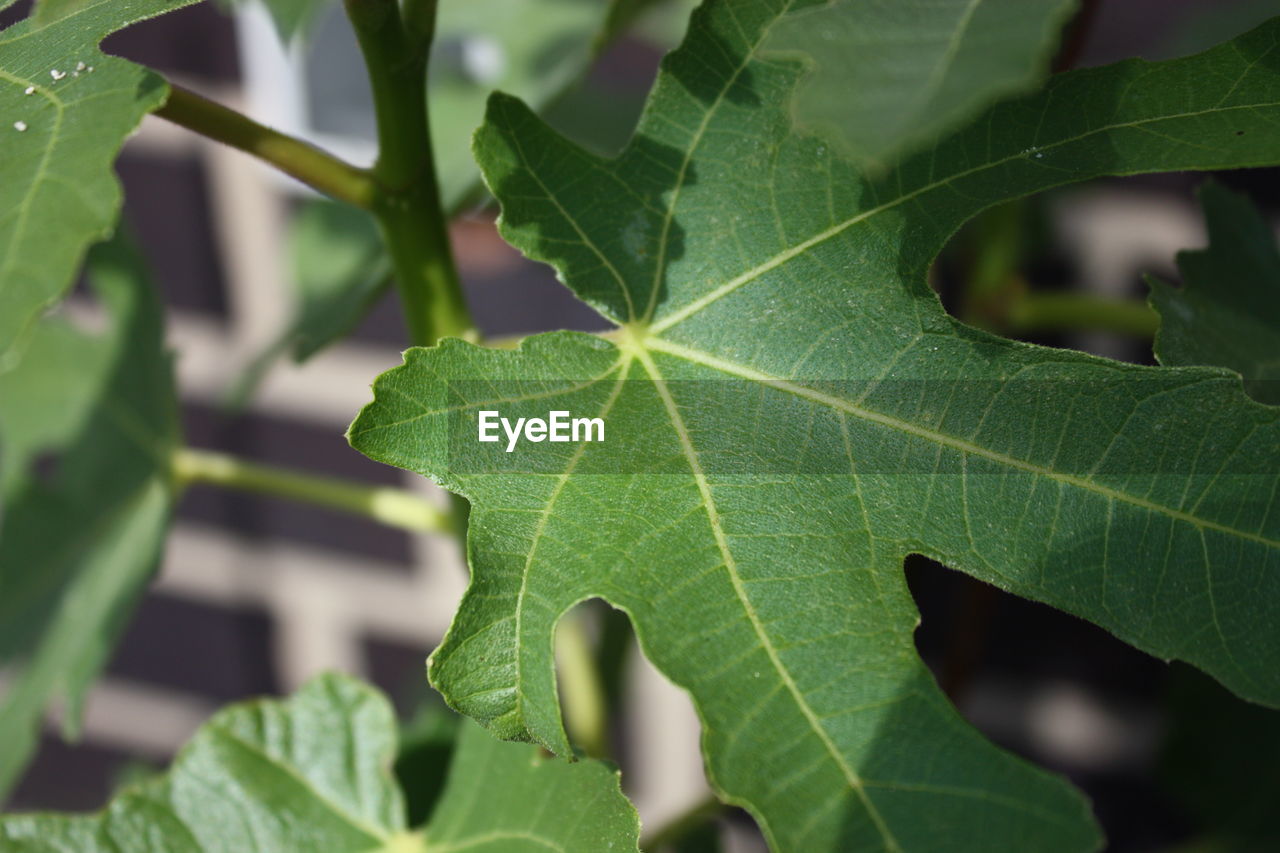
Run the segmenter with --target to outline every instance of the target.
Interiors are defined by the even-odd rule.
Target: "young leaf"
[[[781,21],[768,35],[764,48],[799,54],[812,63],[811,78],[802,83],[793,106],[799,124],[824,128],[856,160],[882,164],[906,149],[953,128],[1000,97],[1035,88],[1043,78],[1063,24],[1078,5],[1075,0],[898,0],[890,4],[871,0],[834,0],[825,3],[810,3],[814,7]]]
[[[1273,229],[1245,197],[1210,181],[1199,192],[1209,233],[1209,248],[1179,253],[1178,265],[1185,282],[1181,289],[1149,277],[1150,301],[1162,319],[1154,347],[1158,360],[1165,365],[1212,365],[1230,368],[1244,376],[1246,391],[1259,402],[1280,406],[1280,254]]]
[[[1098,840],[1083,800],[1063,783],[992,747],[958,717],[916,656],[912,636],[918,617],[902,577],[902,557],[918,551],[1001,587],[1089,618],[1150,653],[1194,661],[1247,698],[1280,704],[1280,640],[1273,609],[1280,592],[1280,414],[1250,401],[1221,371],[1146,368],[1002,340],[949,318],[925,281],[930,260],[962,221],[996,202],[1093,175],[1280,163],[1277,21],[1201,56],[1156,65],[1137,61],[1060,76],[1041,94],[997,105],[976,122],[884,174],[868,177],[789,125],[789,97],[803,69],[755,54],[788,4],[758,0],[704,4],[683,47],[666,60],[637,136],[615,161],[596,158],[555,135],[516,100],[495,95],[475,148],[487,181],[503,207],[502,233],[529,256],[554,264],[569,288],[622,326],[613,342],[567,332],[531,338],[516,352],[492,352],[455,341],[406,353],[406,363],[375,382],[375,399],[350,428],[351,444],[374,458],[428,475],[469,498],[472,584],[429,672],[450,703],[500,734],[568,751],[556,700],[550,639],[557,619],[577,602],[596,595],[629,612],[647,656],[692,695],[702,717],[709,777],[725,798],[751,810],[777,850],[918,849],[1092,849]],[[562,410],[606,421],[604,442],[478,443],[478,411],[514,418]]]
[[[508,850],[637,850],[638,818],[619,790],[617,773],[594,761],[570,764],[538,756],[536,748],[500,743],[473,725],[465,728],[451,763],[446,790],[424,837],[406,828],[404,798],[390,771],[397,733],[391,706],[379,692],[351,678],[332,674],[314,678],[288,701],[258,700],[223,709],[199,730],[163,778],[125,790],[100,814],[87,816],[19,815],[0,818],[0,849],[14,853],[57,851],[90,853],[148,849],[197,852],[261,850],[336,853],[409,853],[485,847]]]
[[[44,15],[50,22],[42,24],[32,17],[0,32],[0,131],[5,155],[0,160],[0,361],[40,310],[56,301],[72,282],[87,247],[109,235],[119,212],[121,192],[111,166],[125,138],[135,130],[144,114],[163,104],[167,90],[162,79],[135,64],[101,54],[96,45],[107,35],[130,24],[190,4],[196,0],[83,0],[71,5],[60,0]]]
[[[293,358],[301,363],[332,340],[344,335],[389,284],[390,264],[384,252],[374,220],[365,213],[346,205],[317,200],[308,205],[298,214],[290,235],[289,252],[293,276],[298,286],[298,313],[290,337]]]
[[[80,369],[99,383],[92,387],[79,380],[63,387],[68,367],[61,358],[44,360],[45,343],[70,338],[70,331],[53,319],[34,336],[38,343],[10,374],[0,377],[0,444],[19,436],[18,452],[4,459],[24,466],[5,471],[6,499],[0,542],[0,663],[12,666],[13,679],[0,705],[0,730],[6,734],[5,750],[0,751],[0,795],[9,789],[33,752],[43,708],[56,699],[65,700],[66,729],[75,733],[84,692],[107,658],[126,616],[158,561],[174,496],[168,459],[179,438],[169,359],[163,348],[161,310],[134,254],[122,240],[96,247],[90,254],[90,279],[112,315],[113,326],[106,338],[71,342],[69,353],[91,358]],[[26,465],[33,450],[61,452],[54,475],[43,479]],[[67,407],[56,429],[42,437],[35,436],[35,420],[60,403]]]
[[[390,262],[373,219],[365,212],[349,206],[328,201],[313,201],[306,205],[293,220],[288,237],[291,275],[296,291],[296,303],[289,325],[253,360],[237,380],[229,395],[232,405],[242,405],[278,357],[288,351],[295,362],[302,363],[323,348],[350,332],[391,284]]]

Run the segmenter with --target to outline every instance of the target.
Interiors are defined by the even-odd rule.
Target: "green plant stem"
[[[438,0],[402,0],[401,7],[404,24],[406,31],[421,47],[424,51],[428,51],[433,40],[437,16]]]
[[[566,615],[557,628],[556,637],[556,656],[560,678],[559,683],[564,702],[566,724],[571,738],[589,757],[602,758],[609,754],[607,731],[607,701],[604,687],[600,679],[591,642],[584,627],[582,614],[574,612]]]
[[[727,807],[714,796],[709,796],[695,804],[685,811],[650,833],[643,838],[640,845],[641,849],[653,853],[679,841],[692,832],[704,826],[724,813]]]
[[[960,309],[961,320],[991,331],[997,326],[1008,304],[1021,295],[1025,287],[1017,272],[1023,259],[1024,223],[1027,213],[1026,203],[1020,200],[1001,205],[983,213],[973,225],[977,244],[973,259],[965,279]]]
[[[1026,333],[1072,331],[1103,331],[1145,338],[1153,337],[1159,325],[1158,315],[1144,303],[1074,292],[1052,293],[1039,293],[1031,292],[1010,304],[1004,329],[1014,333]]]
[[[343,0],[367,66],[374,101],[380,152],[372,171],[378,187],[372,210],[377,218],[395,270],[395,277],[413,344],[430,346],[443,336],[473,336],[473,325],[462,293],[449,242],[446,217],[442,211],[430,139],[426,89],[428,54],[434,27],[435,0],[417,0],[407,3],[404,20],[397,0]]]
[[[370,173],[349,164],[307,143],[264,126],[235,111],[172,83],[168,99],[155,115],[209,138],[240,150],[258,158],[324,194],[363,209],[372,209],[376,193],[374,179]]]
[[[418,495],[401,489],[378,487],[267,466],[221,453],[191,448],[180,448],[172,456],[172,473],[181,487],[198,481],[241,490],[283,497],[363,516],[390,526],[417,532],[451,533],[456,531],[454,519]]]

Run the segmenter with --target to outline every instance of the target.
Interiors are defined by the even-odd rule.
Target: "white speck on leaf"
[[[78,62],[75,71],[80,72],[87,70],[88,66],[82,61]]]
[[[32,95],[36,90],[35,86],[29,86],[24,90],[24,94],[28,96]]]
[[[23,121],[19,120],[14,123],[13,127],[19,132],[25,132],[29,126]]]
[[[643,262],[647,254],[647,249],[649,241],[649,222],[642,211],[637,211],[622,232],[622,244],[636,261]]]
[[[66,72],[59,70],[55,68],[50,70],[50,75],[54,81],[58,81],[66,77]]]

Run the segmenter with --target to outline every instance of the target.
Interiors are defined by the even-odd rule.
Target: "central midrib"
[[[208,726],[207,736],[221,738],[231,743],[276,772],[281,777],[292,783],[351,828],[368,836],[371,841],[385,845],[391,836],[387,829],[370,823],[361,816],[354,813],[319,788],[313,781],[287,762],[273,754],[264,746],[243,736],[232,726],[220,721],[213,721]]]
[[[633,352],[655,385],[689,466],[708,518],[708,523],[736,594],[764,651],[811,729],[819,739],[872,821],[889,851],[902,851],[900,846],[866,791],[860,776],[837,747],[783,662],[748,596],[720,521],[718,510],[707,479],[682,417],[661,373],[645,348],[636,348]]]

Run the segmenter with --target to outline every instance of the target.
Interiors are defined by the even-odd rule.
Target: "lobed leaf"
[[[1162,319],[1153,349],[1162,365],[1214,365],[1228,368],[1244,376],[1246,392],[1261,402],[1280,406],[1280,254],[1272,228],[1246,198],[1211,181],[1199,190],[1210,240],[1208,249],[1180,253],[1177,261],[1185,282],[1181,289],[1149,277],[1150,301]]]
[[[111,167],[125,138],[135,130],[144,115],[160,106],[168,95],[163,79],[132,63],[102,54],[96,46],[105,36],[130,24],[196,2],[188,0],[46,0],[33,16],[0,32],[0,138],[4,139],[0,167],[0,364],[38,313],[59,299],[73,281],[87,247],[111,234],[120,206],[122,193]]]
[[[1084,616],[1152,654],[1194,662],[1247,699],[1280,705],[1280,474],[1280,414],[1243,396],[1238,381],[1219,370],[1147,368],[999,339],[949,318],[925,281],[930,261],[957,226],[987,206],[1053,186],[1104,175],[1280,163],[1279,20],[1202,55],[1164,63],[1133,61],[1056,77],[1042,93],[1005,102],[891,170],[868,175],[791,126],[789,105],[803,68],[758,54],[790,3],[708,2],[694,17],[684,46],[666,60],[636,137],[615,160],[597,158],[556,135],[515,99],[495,95],[475,147],[486,181],[502,205],[502,233],[528,256],[553,264],[569,288],[621,326],[611,341],[568,333],[532,337],[516,352],[492,352],[454,341],[406,353],[405,365],[383,375],[348,437],[367,456],[431,476],[472,501],[469,541],[472,585],[428,672],[450,703],[506,738],[530,739],[567,753],[555,692],[551,638],[558,618],[583,598],[601,597],[629,613],[647,656],[692,696],[703,721],[708,776],[722,796],[751,810],[776,850],[1089,850],[1099,842],[1085,802],[1067,784],[989,745],[954,712],[917,656],[911,635],[919,619],[901,574],[904,555],[921,552],[1007,590]],[[478,411],[497,409],[512,419],[559,410],[605,418],[607,441],[513,447],[476,442]]]
[[[638,819],[618,788],[617,773],[592,760],[572,765],[542,758],[535,748],[499,743],[471,725],[461,733],[444,794],[424,835],[406,828],[404,798],[390,770],[397,736],[392,708],[379,692],[351,678],[332,674],[314,678],[289,700],[254,700],[224,709],[202,726],[163,778],[126,789],[100,814],[83,816],[19,815],[0,818],[0,850],[13,853],[64,851],[71,853],[130,850],[218,851],[271,850],[325,853],[407,853],[461,849],[520,850],[637,850]]]

